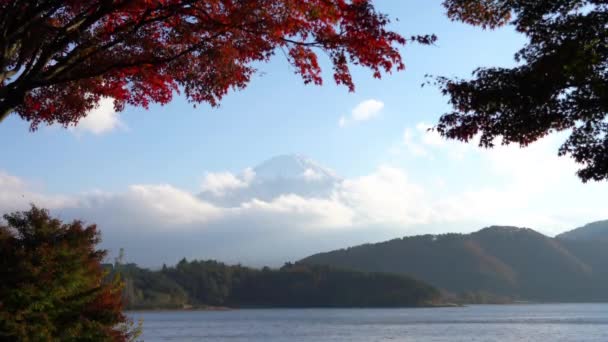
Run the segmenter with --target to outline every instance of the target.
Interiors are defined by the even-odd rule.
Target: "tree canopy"
[[[449,97],[453,110],[441,117],[437,127],[438,132],[445,137],[468,142],[479,134],[481,147],[492,147],[498,139],[504,144],[514,143],[525,146],[551,133],[567,130],[570,134],[559,150],[559,155],[568,155],[583,166],[577,173],[583,181],[608,179],[608,2],[600,0],[445,0],[444,4],[450,18],[486,28],[493,28],[507,24],[513,25],[517,31],[527,36],[530,40],[515,56],[518,66],[510,68],[493,67],[476,69],[471,80],[438,78],[443,93]]]
[[[96,249],[95,245],[100,241],[95,225],[85,226],[79,221],[65,223],[50,217],[47,211],[33,207],[30,211],[5,215],[6,225],[0,225],[0,340],[39,341],[91,340],[100,341],[127,341],[135,337],[136,331],[131,329],[128,320],[122,312],[121,282],[117,280],[108,281],[105,277],[106,273],[100,263],[106,251]]]
[[[182,259],[178,264],[155,271],[143,269],[134,264],[119,264],[112,267],[113,271],[121,275],[127,284],[124,293],[128,308],[147,309],[216,306],[241,307],[395,307],[426,306],[441,303],[440,294],[436,289],[425,283],[403,275],[376,273],[366,273],[321,266],[314,266],[287,263],[279,269],[257,269],[234,265],[228,265],[211,260],[197,260],[189,261]]]
[[[0,82],[0,120],[13,112],[30,123],[33,130],[41,123],[75,124],[104,97],[113,99],[116,110],[122,110],[126,104],[146,107],[151,103],[168,103],[176,92],[183,93],[191,102],[216,104],[232,88],[240,89],[246,86],[255,70],[253,62],[266,62],[280,48],[305,83],[322,84],[322,77],[317,52],[325,52],[331,60],[335,82],[354,90],[348,64],[360,65],[372,70],[374,77],[381,77],[381,73],[405,68],[396,46],[407,43],[404,37],[387,29],[388,17],[376,11],[370,0],[87,0],[0,0]],[[435,36],[413,36],[410,40],[430,44]]]

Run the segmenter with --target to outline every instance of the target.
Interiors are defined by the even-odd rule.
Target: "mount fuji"
[[[253,168],[249,168],[236,175],[224,175],[225,179],[229,180],[229,191],[219,191],[203,190],[198,196],[202,199],[223,206],[237,206],[241,203],[254,199],[268,201],[282,195],[297,195],[303,197],[317,198],[329,196],[333,190],[342,180],[334,171],[321,165],[312,159],[299,155],[280,155],[269,159]],[[219,177],[211,174],[206,177]]]
[[[317,180],[339,180],[334,171],[323,166],[311,159],[300,155],[291,154],[293,155],[280,155],[267,160],[257,166],[253,170],[258,180],[296,179]]]

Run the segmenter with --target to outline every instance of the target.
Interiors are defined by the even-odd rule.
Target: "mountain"
[[[280,155],[267,160],[247,171],[247,174],[243,174],[239,180],[243,186],[232,189],[229,193],[221,194],[203,191],[199,194],[200,198],[215,204],[226,206],[237,206],[245,202],[255,199],[269,201],[286,194],[304,197],[312,197],[317,198],[330,196],[335,187],[342,179],[335,174],[332,170],[323,166],[311,159],[300,155]]]
[[[301,155],[292,154],[290,155],[279,155],[265,161],[257,166],[253,169],[256,179],[260,181],[264,181],[282,179],[297,179],[320,180],[332,180],[337,181],[339,179],[333,171],[323,166],[311,159]]]
[[[597,239],[608,240],[608,220],[604,220],[587,224],[583,226],[561,234],[555,237],[562,240],[593,240]]]
[[[450,234],[407,237],[374,244],[369,244],[313,255],[300,261],[306,264],[319,264],[362,271],[388,272],[408,275],[429,283],[454,296],[470,302],[491,302],[517,300],[548,301],[608,301],[608,273],[605,265],[608,260],[608,243],[584,244],[567,244],[558,239],[548,237],[528,228],[492,226],[471,234]]]
[[[588,264],[594,271],[597,277],[601,279],[608,280],[608,220],[604,220],[591,223],[556,236],[556,239],[569,250],[576,254]],[[606,285],[605,292],[608,287]],[[603,284],[608,284],[607,281]]]

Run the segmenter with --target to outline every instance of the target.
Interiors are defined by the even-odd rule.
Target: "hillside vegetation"
[[[300,262],[312,265],[325,265],[362,271],[385,272],[409,275],[438,287],[450,295],[466,302],[506,302],[516,300],[543,301],[608,301],[608,267],[608,240],[570,240],[547,237],[531,229],[493,226],[471,234],[450,234],[407,237],[374,244],[369,244],[318,254],[305,258]]]
[[[113,273],[119,273],[125,282],[124,298],[128,309],[161,309],[214,306],[237,307],[407,307],[433,305],[439,300],[439,292],[431,286],[406,276],[342,270],[330,267],[288,264],[279,269],[264,268],[260,269],[247,268],[239,265],[233,266],[214,261],[188,261],[184,259],[173,267],[164,267],[160,270],[154,271],[141,268],[134,264],[117,264],[110,266]]]

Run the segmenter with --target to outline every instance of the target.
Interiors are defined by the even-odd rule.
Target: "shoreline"
[[[520,306],[531,305],[535,306],[548,305],[588,304],[608,304],[608,302],[517,302],[515,303],[499,303],[471,304],[449,303],[438,305],[414,306],[392,307],[327,307],[323,306],[311,307],[284,307],[262,306],[233,307],[221,306],[207,306],[183,308],[147,308],[129,309],[123,310],[128,313],[147,312],[172,312],[205,311],[213,312],[228,311],[251,310],[295,310],[300,309],[304,310],[309,309],[325,309],[329,310],[344,309],[381,309],[385,310],[389,309],[414,309],[437,308],[463,308],[473,306]]]
[[[189,307],[187,308],[148,308],[126,309],[125,312],[156,312],[169,311],[176,312],[199,311],[225,311],[248,310],[268,310],[287,309],[291,310],[298,309],[331,309],[329,310],[338,309],[413,309],[436,308],[455,308],[466,307],[466,304],[446,303],[447,304],[432,305],[410,306],[393,307],[389,306],[351,307],[344,306],[338,307],[321,306],[301,307],[303,306],[295,307],[269,306],[250,306],[238,307],[216,306]]]

